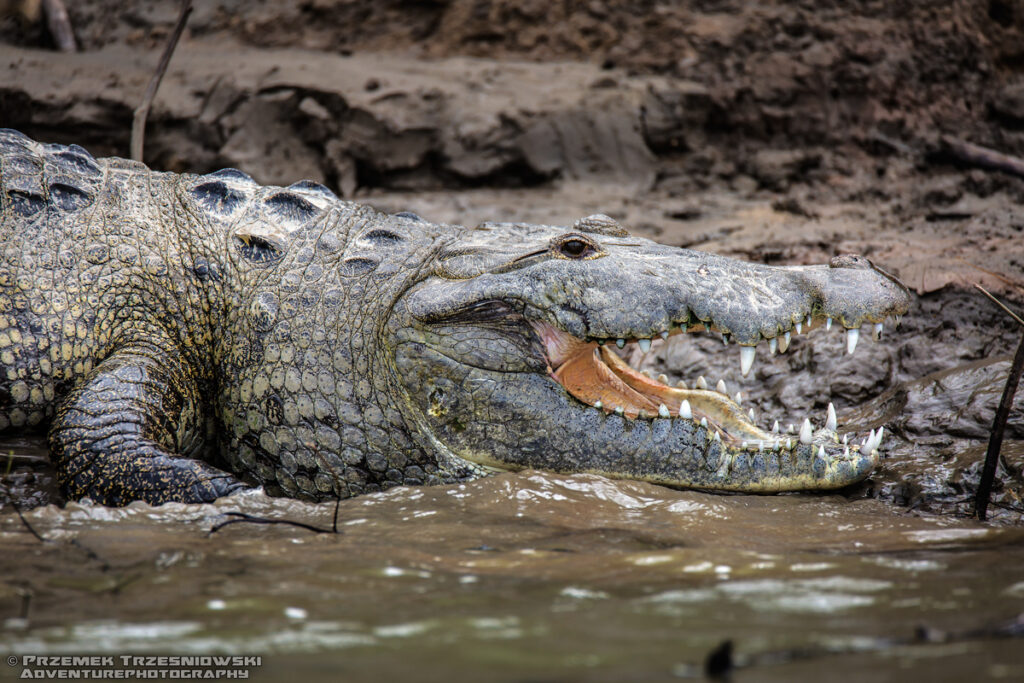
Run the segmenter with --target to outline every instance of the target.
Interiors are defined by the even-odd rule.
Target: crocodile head
[[[390,324],[396,381],[401,383],[423,447],[437,452],[439,461],[499,470],[535,468],[565,472],[590,472],[683,487],[754,492],[835,489],[865,478],[877,463],[881,431],[856,444],[838,440],[833,410],[818,430],[805,420],[799,434],[788,435],[755,423],[736,400],[710,386],[670,387],[631,368],[616,351],[634,343],[647,350],[652,340],[705,329],[737,344],[740,367],[747,374],[761,345],[763,353],[787,346],[791,332],[835,324],[847,329],[848,350],[853,353],[861,326],[905,313],[911,297],[899,282],[861,257],[842,256],[823,266],[771,267],[663,245],[631,236],[609,217],[592,215],[569,228],[508,223],[483,224],[440,246],[427,274],[395,302]]]

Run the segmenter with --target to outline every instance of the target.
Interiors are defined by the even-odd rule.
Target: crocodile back
[[[104,173],[101,165],[80,146],[42,145],[13,130],[0,130],[0,429],[42,426],[53,413],[53,397],[78,371],[84,374],[93,364],[85,347],[93,312],[86,312],[74,292],[57,284],[79,280],[71,276],[80,260],[73,227],[89,214],[102,190]]]
[[[181,276],[183,246],[173,225],[175,175],[149,172],[142,164],[120,159],[96,160],[80,146],[38,143],[13,130],[0,130],[0,430],[45,427],[55,412],[57,400],[89,375],[116,346],[134,342],[157,345],[174,331],[173,347],[185,332],[195,337],[197,325],[187,323],[197,306],[194,286]]]

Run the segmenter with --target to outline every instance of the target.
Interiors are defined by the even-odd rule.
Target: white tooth
[[[737,392],[738,393],[734,396],[734,400],[739,406],[742,402],[742,394],[741,392]]]
[[[873,330],[873,337],[875,341],[879,341],[881,338],[883,330],[883,323],[875,323]]]
[[[640,371],[641,374],[650,379],[653,379],[653,373],[648,369],[644,369]]]
[[[845,447],[848,443],[848,434],[844,434],[842,438],[842,443]]]
[[[708,425],[706,417],[702,417],[700,421],[701,426],[707,429]]]
[[[756,420],[755,413],[753,408],[750,408],[748,412],[748,416],[750,417],[751,422],[756,422]]]
[[[615,413],[620,416],[624,414],[624,408],[621,406],[617,406],[614,410]]]
[[[828,317],[826,321],[826,331],[830,331],[833,321],[832,317]]]
[[[697,380],[695,385],[698,390],[707,390],[708,386],[706,381],[703,376],[699,376]]]
[[[620,349],[624,347],[626,342],[625,343],[625,339],[621,338],[616,339],[616,344]]]
[[[747,376],[754,362],[756,353],[756,347],[752,346],[740,346],[741,373],[743,376]]]
[[[662,403],[663,404],[659,404],[658,415],[663,418],[669,418],[670,414],[668,409],[666,405]]]
[[[833,404],[830,402],[827,409],[827,415],[825,425],[825,429],[829,431],[835,431],[837,427],[837,419]]]
[[[687,390],[688,390],[688,386],[686,382],[685,381],[681,379],[676,383],[676,387],[680,389]]]
[[[659,334],[661,335],[662,339],[667,339],[669,336],[669,332],[667,331],[663,331]]]
[[[826,455],[823,445],[819,445],[818,451],[817,452],[817,456],[823,459],[827,456]]]
[[[666,374],[662,373],[657,376],[657,381],[663,384],[667,385],[668,383],[668,378]]]
[[[688,400],[683,400],[680,405],[679,412],[679,417],[688,419],[692,419],[692,412],[691,407]]]
[[[742,449],[746,449],[748,445],[747,441],[742,441],[741,443],[741,447]]]
[[[703,323],[704,325],[705,331],[709,333],[711,332],[711,329],[708,323]]]
[[[793,446],[793,444],[792,440],[787,438],[785,442],[785,446],[786,450],[792,450]]]
[[[593,408],[594,407],[599,409],[603,407],[602,401],[598,400],[593,404]]]
[[[850,450],[848,446],[844,446],[844,450],[843,453],[844,457],[849,457],[850,455]]]
[[[865,446],[865,449],[869,454],[879,448],[881,444],[884,427],[880,427],[877,433],[873,433],[873,436]]]
[[[806,324],[808,328],[810,328],[812,324],[812,316],[808,313],[806,320]]]
[[[798,335],[802,333],[802,322],[798,320],[795,324],[795,328]]]
[[[780,353],[785,353],[789,347],[791,336],[790,332],[786,332],[783,337],[779,338],[779,342],[778,346]]]
[[[811,424],[808,418],[805,419],[801,427],[799,435],[801,443],[808,444],[812,443],[813,433]]]
[[[716,385],[716,389],[718,392],[728,396],[728,393],[726,385],[723,379],[720,379]]]
[[[780,431],[779,422],[776,420],[773,425],[771,431],[777,435]]]
[[[715,431],[714,436],[715,437],[713,437],[715,441],[721,441],[721,437],[719,432],[717,431]]]
[[[793,424],[791,423],[787,425],[787,433],[791,434],[795,433],[795,429]]]
[[[851,356],[854,352],[859,338],[859,328],[851,328],[847,330],[847,351]]]
[[[894,319],[895,323],[895,327],[899,328],[901,324],[901,316],[895,314]]]
[[[637,343],[641,350],[645,354],[649,352],[651,348],[651,340],[646,338],[642,339],[639,339]]]
[[[726,333],[722,333],[722,338],[723,344],[727,346],[729,343],[729,337]]]
[[[764,443],[761,439],[758,442],[758,452],[762,452],[764,449]]]
[[[775,355],[777,351],[778,341],[775,337],[768,340],[770,354]]]

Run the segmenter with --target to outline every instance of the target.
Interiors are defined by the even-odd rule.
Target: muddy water
[[[210,532],[235,512],[331,529],[336,508],[246,493],[206,506],[134,504],[123,510],[60,502],[41,439],[6,440],[0,450],[11,453],[0,491],[0,655],[40,653],[254,654],[264,659],[251,673],[257,680],[434,681],[648,681],[700,677],[706,654],[726,639],[734,642],[738,681],[843,680],[950,680],[1024,680],[1024,640],[1024,594],[1024,535],[1020,476],[1002,473],[991,524],[966,519],[990,420],[1007,373],[1007,337],[981,319],[957,327],[940,321],[976,310],[949,296],[920,302],[919,315],[881,344],[865,340],[855,356],[845,356],[840,334],[798,336],[786,356],[760,355],[752,377],[739,378],[735,349],[698,335],[656,346],[633,365],[691,380],[700,373],[742,390],[761,420],[812,417],[819,425],[829,399],[840,409],[840,431],[858,433],[885,423],[889,432],[880,469],[862,485],[831,495],[721,496],[585,475],[507,474],[459,486],[396,489],[339,503],[336,535],[291,526],[238,523]],[[1017,473],[1024,462],[1024,400],[1018,399],[1007,433],[1005,461]],[[21,668],[3,666],[0,676],[17,676]],[[10,502],[26,511],[21,522]]]
[[[233,511],[331,528],[334,505],[314,505],[249,493],[210,505],[133,506],[113,510],[74,503],[30,509],[24,519],[46,542],[36,539],[10,510],[0,518],[1,653],[252,653],[265,658],[254,676],[265,681],[300,672],[302,680],[381,681],[659,680],[699,676],[705,654],[724,639],[733,639],[742,668],[734,680],[901,680],[908,670],[934,680],[1024,679],[1023,642],[989,632],[1024,612],[1024,529],[913,513],[884,502],[836,495],[719,496],[585,475],[566,476],[524,471],[457,486],[397,489],[340,503],[337,534],[319,534],[295,527],[240,523],[209,533]],[[930,642],[914,641],[917,627],[927,626]]]

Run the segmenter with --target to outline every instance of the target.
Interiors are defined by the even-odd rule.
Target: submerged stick
[[[142,103],[134,112],[130,146],[131,150],[131,158],[137,161],[143,161],[143,148],[146,120],[151,106],[174,51],[187,22],[188,17],[192,10],[192,0],[182,0],[180,14],[153,76],[148,85]]]
[[[961,140],[948,135],[943,135],[941,140],[953,157],[965,163],[987,169],[1001,171],[1024,177],[1024,159],[1004,154],[995,150]]]
[[[975,500],[975,513],[979,520],[985,520],[996,469],[1000,454],[1006,423],[1021,376],[1024,371],[1024,333],[1017,348],[997,411],[994,419],[984,465]],[[1017,322],[1022,321],[981,287],[976,286],[1009,313]]]
[[[18,505],[12,500],[10,502],[22,523],[29,532],[37,539],[41,542],[46,543],[52,542],[48,539],[39,534],[28,522]]]
[[[235,518],[220,523],[211,528],[208,533],[211,535],[228,526],[241,523],[247,523],[263,525],[278,525],[291,526],[317,533],[338,534],[342,533],[337,530],[337,517],[331,530],[301,522],[283,519],[276,519],[260,517],[240,512],[226,512],[224,516],[229,516]]]

